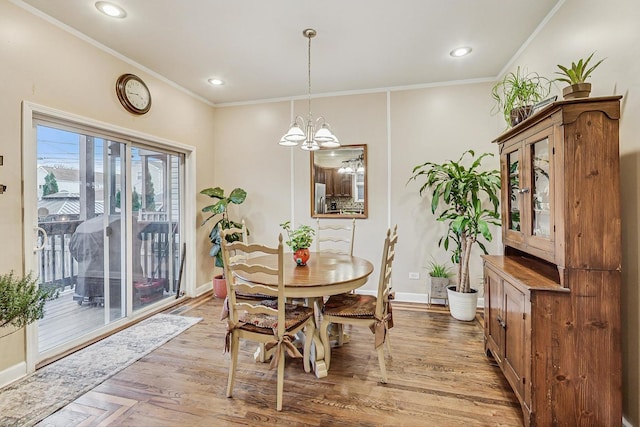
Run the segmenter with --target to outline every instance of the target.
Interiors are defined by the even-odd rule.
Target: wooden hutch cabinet
[[[484,255],[485,309],[485,351],[494,357],[520,401],[526,426],[619,426],[622,422],[621,324],[620,303],[621,271],[621,220],[619,170],[618,126],[621,96],[556,101],[494,140],[499,146],[501,170],[501,192],[504,256]]]

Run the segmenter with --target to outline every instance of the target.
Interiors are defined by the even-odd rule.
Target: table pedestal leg
[[[307,305],[314,308],[316,327],[313,337],[313,344],[311,348],[311,361],[315,374],[317,378],[325,378],[328,374],[327,367],[325,361],[324,347],[321,340],[319,331],[320,331],[322,304],[322,298],[309,298],[307,301]]]
[[[254,353],[254,358],[255,362],[258,362],[263,363],[268,362],[273,354],[274,350],[275,349],[272,349],[268,351],[265,350],[265,346],[264,344],[260,344]]]
[[[323,378],[327,376],[328,372],[325,360],[324,347],[320,338],[319,331],[317,328],[313,337],[313,343],[311,356],[311,360],[314,371],[317,378]]]

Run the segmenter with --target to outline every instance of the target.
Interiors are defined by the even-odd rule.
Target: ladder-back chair
[[[278,411],[282,410],[282,398],[284,381],[285,353],[295,357],[302,356],[293,344],[295,334],[305,329],[304,358],[303,365],[306,372],[310,372],[310,349],[315,327],[313,309],[303,306],[287,304],[285,300],[283,272],[283,250],[282,235],[280,234],[277,247],[270,247],[262,245],[239,242],[228,243],[224,235],[233,233],[234,229],[222,230],[221,240],[227,288],[229,311],[225,349],[231,352],[227,390],[227,397],[232,397],[238,360],[240,338],[265,344],[266,348],[276,348],[270,365],[277,368],[277,391],[276,406]],[[256,273],[273,276],[278,283],[278,287],[255,284],[238,280],[235,272]],[[277,256],[277,268],[270,267],[250,262],[254,254],[271,254]],[[236,290],[244,295],[250,294],[275,296],[278,300],[249,300],[236,298]]]
[[[331,323],[370,327],[375,336],[375,347],[377,351],[383,384],[387,382],[387,376],[384,355],[384,345],[385,341],[390,356],[390,347],[388,335],[388,329],[393,326],[390,301],[393,297],[390,284],[392,265],[395,255],[395,246],[397,242],[397,224],[392,230],[388,229],[384,243],[378,288],[376,296],[346,293],[332,296],[328,299],[323,308],[323,316],[320,328],[321,338],[324,345],[325,358],[327,369],[329,369],[331,358],[331,347],[328,334],[328,328]]]
[[[316,238],[316,252],[328,252],[342,254],[353,255],[353,251],[355,231],[355,217],[349,224],[323,224],[318,217],[317,221]]]

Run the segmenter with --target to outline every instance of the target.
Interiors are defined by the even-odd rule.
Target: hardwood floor
[[[233,399],[225,398],[228,369],[228,354],[222,354],[225,323],[218,320],[222,301],[210,299],[179,313],[188,316],[203,317],[203,321],[125,369],[37,425],[42,426],[208,426],[236,425],[359,426],[523,426],[522,412],[516,398],[498,368],[483,352],[482,332],[478,322],[462,322],[453,320],[446,309],[394,304],[394,327],[390,332],[393,358],[387,358],[388,384],[380,384],[377,356],[373,348],[373,336],[368,328],[345,328],[351,338],[350,342],[333,350],[329,375],[321,380],[303,371],[301,359],[287,359],[282,412],[276,412],[276,370],[269,370],[268,364],[254,363],[253,355],[256,345],[250,342],[242,342]]]

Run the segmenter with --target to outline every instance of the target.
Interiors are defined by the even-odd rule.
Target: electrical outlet
[[[417,272],[410,272],[409,275],[409,279],[414,280],[419,280],[419,273]]]

